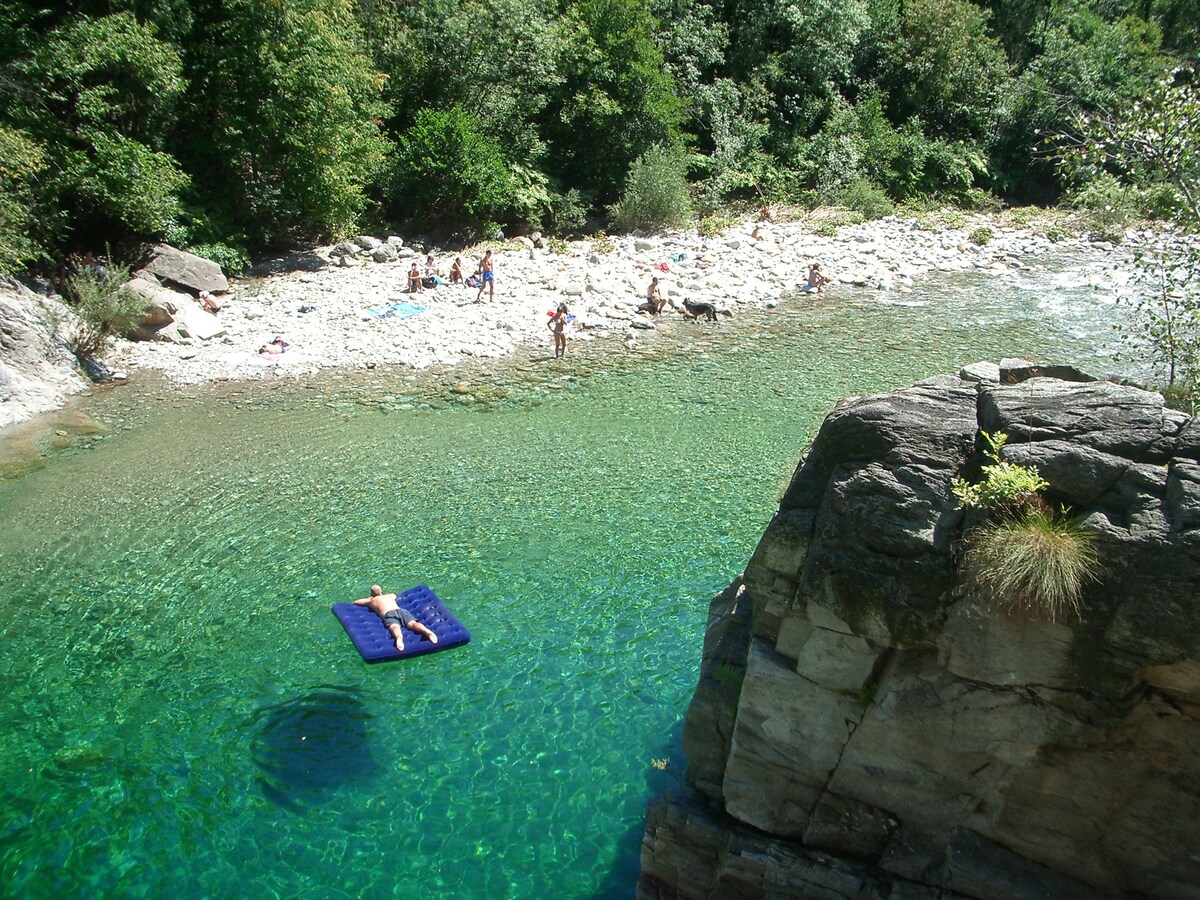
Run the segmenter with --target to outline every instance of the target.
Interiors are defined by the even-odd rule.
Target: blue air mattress
[[[438,643],[434,644],[420,634],[404,629],[404,651],[397,651],[390,633],[379,616],[368,608],[350,603],[334,603],[331,610],[341,623],[366,663],[374,663],[416,656],[448,649],[468,643],[471,638],[467,630],[427,586],[421,585],[407,590],[397,596],[397,605],[409,611],[438,637]]]

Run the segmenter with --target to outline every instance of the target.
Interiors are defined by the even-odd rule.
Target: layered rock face
[[[845,401],[829,414],[743,576],[711,604],[701,677],[684,726],[689,790],[654,800],[647,815],[640,897],[1093,897],[1101,894],[1200,897],[1200,547],[1200,424],[1164,407],[1160,395],[1106,382],[1049,378],[1034,368],[1008,365],[994,382],[942,376],[887,395]],[[1016,618],[989,609],[957,573],[965,522],[950,487],[954,476],[978,474],[980,430],[1010,435],[1004,458],[1036,466],[1051,486],[1047,499],[1068,506],[1094,534],[1102,568],[1085,588],[1082,618],[1058,625]]]
[[[59,321],[70,321],[72,314],[55,299],[34,294],[18,282],[0,277],[0,428],[23,421],[33,416],[62,406],[66,397],[84,390],[87,383],[81,376],[74,358],[57,334]]]

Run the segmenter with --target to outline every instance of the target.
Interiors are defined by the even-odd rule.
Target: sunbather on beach
[[[269,343],[262,345],[259,350],[259,354],[269,354],[271,355],[280,354],[286,351],[289,345],[280,337],[277,336]]]
[[[439,643],[437,635],[413,616],[409,611],[398,606],[396,593],[384,594],[380,585],[371,585],[369,597],[360,598],[353,601],[355,605],[368,607],[380,617],[393,639],[397,650],[404,651],[403,630],[407,629],[426,638],[433,644]]]
[[[456,284],[464,283],[464,279],[461,256],[455,258],[450,270],[450,284]]]
[[[410,270],[408,274],[408,292],[422,292],[422,284],[421,275],[416,262],[413,262]]]
[[[666,301],[663,296],[658,277],[653,277],[651,282],[647,289],[647,300],[642,306],[646,311],[656,315],[661,313]]]

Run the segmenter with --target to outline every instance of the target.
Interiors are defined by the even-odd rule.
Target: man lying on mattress
[[[438,643],[438,636],[417,620],[409,611],[398,606],[396,602],[397,595],[393,593],[384,594],[380,585],[371,585],[370,596],[353,600],[355,605],[368,607],[380,617],[395,641],[396,650],[403,651],[403,628],[426,637],[434,644]]]

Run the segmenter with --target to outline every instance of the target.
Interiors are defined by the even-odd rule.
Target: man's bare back
[[[384,594],[380,585],[372,585],[369,596],[353,601],[355,605],[368,607],[381,618],[394,640],[397,651],[404,651],[403,632],[405,628],[427,638],[433,645],[438,643],[437,635],[396,603],[397,595],[393,593]]]

